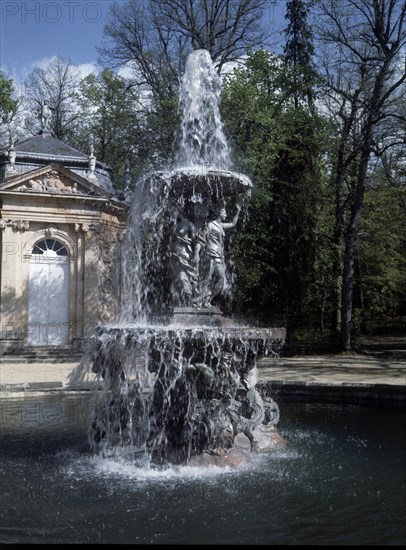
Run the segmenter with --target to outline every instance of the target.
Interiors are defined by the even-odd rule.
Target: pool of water
[[[280,403],[281,417],[279,431],[289,443],[285,448],[256,457],[252,464],[240,469],[178,467],[163,471],[139,468],[124,459],[91,457],[87,436],[90,403],[89,396],[54,395],[43,397],[4,399],[0,401],[0,421],[1,437],[0,460],[1,502],[0,542],[7,543],[252,544],[308,545],[313,544],[399,545],[406,543],[406,414],[405,410],[349,405]]]

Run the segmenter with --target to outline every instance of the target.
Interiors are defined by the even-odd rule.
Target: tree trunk
[[[383,96],[383,86],[389,67],[389,63],[387,59],[376,79],[369,112],[362,134],[363,135],[357,179],[351,210],[351,214],[345,237],[345,244],[343,274],[342,299],[342,314],[340,340],[340,351],[348,351],[352,349],[351,334],[352,318],[354,265],[355,247],[358,234],[359,221],[360,219],[367,179],[368,166],[372,148],[373,132],[377,121],[380,108],[380,103]]]
[[[336,172],[334,186],[335,184],[335,225],[332,238],[332,243],[335,251],[332,267],[332,276],[333,280],[332,287],[332,300],[331,331],[332,337],[337,338],[340,332],[341,322],[341,309],[342,303],[341,296],[342,286],[341,282],[343,270],[343,254],[342,250],[343,232],[344,217],[343,194],[343,188],[345,177],[345,149],[348,138],[348,120],[342,135],[338,154]]]

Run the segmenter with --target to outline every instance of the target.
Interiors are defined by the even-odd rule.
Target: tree
[[[36,67],[30,74],[25,83],[25,101],[28,109],[32,112],[39,112],[44,101],[47,101],[52,111],[52,115],[50,126],[52,135],[58,139],[65,140],[72,139],[75,131],[75,126],[79,116],[76,102],[77,100],[77,93],[80,81],[79,73],[74,67],[70,60],[57,57],[48,63],[45,68]],[[34,134],[38,133],[38,123],[32,116],[27,118],[26,122],[28,130]]]
[[[309,110],[292,105],[290,93],[291,82],[285,85],[288,79],[287,72],[282,59],[273,57],[263,49],[248,56],[244,69],[237,69],[233,75],[227,79],[224,94],[224,111],[227,128],[233,139],[239,158],[244,158],[246,162],[239,164],[255,183],[249,206],[249,214],[245,230],[239,239],[237,259],[239,278],[237,289],[237,302],[246,311],[250,310],[257,316],[266,312],[275,321],[286,323],[290,339],[306,306],[309,285],[313,275],[315,255],[315,241],[318,204],[320,141],[318,123]]]
[[[220,69],[225,63],[239,58],[250,49],[263,45],[265,35],[261,22],[266,7],[275,0],[128,0],[123,4],[114,4],[110,7],[109,18],[104,30],[104,43],[99,49],[102,59],[116,67],[134,62],[138,76],[146,82],[153,91],[158,91],[162,85],[169,85],[179,79],[186,55],[193,49],[207,49]]]
[[[208,50],[220,71],[225,63],[239,58],[248,51],[263,45],[265,40],[265,33],[261,21],[266,6],[273,2],[264,0],[151,0],[152,7],[159,13],[158,20],[162,21],[164,28],[185,40],[189,48]]]
[[[378,163],[370,172],[370,183],[365,193],[363,217],[360,222],[359,237],[357,243],[357,253],[355,266],[354,307],[360,312],[363,331],[373,330],[374,319],[391,320],[406,314],[406,191],[405,182],[400,179],[389,182],[382,164]]]
[[[140,121],[137,115],[137,106],[138,98],[133,89],[125,80],[108,69],[104,69],[99,75],[90,74],[81,81],[78,97],[78,104],[80,108],[80,118],[74,144],[86,152],[93,145],[94,153],[98,160],[111,166],[113,179],[118,187],[123,185],[126,168],[127,164],[140,170],[142,164],[143,150],[145,146],[140,127]],[[135,168],[130,175],[135,176]]]
[[[314,108],[313,90],[314,80],[312,65],[312,57],[314,53],[313,38],[313,34],[308,22],[308,17],[310,9],[310,4],[309,0],[289,0],[286,5],[285,19],[289,22],[285,30],[286,40],[284,51],[284,55],[285,63],[293,66],[294,69],[292,82],[293,86],[292,93],[296,109],[302,101],[306,98],[309,107]]]
[[[343,224],[344,245],[342,277],[340,346],[342,350],[351,350],[351,337],[354,267],[355,251],[365,192],[368,184],[370,162],[379,129],[385,119],[393,116],[390,106],[395,96],[404,93],[405,72],[401,64],[402,51],[405,45],[405,22],[406,2],[397,0],[347,0],[333,1],[319,0],[321,26],[318,30],[321,43],[320,51],[324,54],[324,70],[322,78],[334,101],[341,103],[342,124],[340,137],[342,157],[337,156],[335,172],[337,208],[340,218],[337,222]],[[344,185],[348,186],[349,191],[344,198]]]
[[[19,102],[15,97],[14,88],[12,79],[7,79],[2,71],[0,71],[0,119],[1,123],[0,142],[2,145],[7,146],[13,141],[12,130],[12,124],[18,112],[19,106]]]
[[[229,136],[236,167],[252,179],[254,185],[248,208],[248,215],[244,230],[237,240],[236,247],[235,262],[237,278],[234,306],[245,314],[252,315],[258,318],[265,318],[267,312],[277,317],[284,313],[277,310],[275,297],[277,285],[273,248],[269,245],[272,241],[272,229],[270,221],[270,206],[273,200],[272,177],[276,155],[276,119],[284,99],[277,92],[281,79],[280,64],[276,58],[264,50],[258,50],[248,56],[244,65],[236,68],[225,80],[223,89],[222,112],[226,130]]]
[[[142,91],[144,98],[145,114],[153,128],[154,141],[157,145],[155,152],[159,160],[169,157],[173,152],[174,135],[179,124],[177,99],[180,80],[187,56],[194,48],[207,48],[220,71],[227,61],[234,60],[242,55],[248,48],[258,44],[262,39],[261,21],[265,6],[270,5],[268,0],[128,0],[126,2],[114,4],[110,7],[108,19],[104,29],[103,41],[99,51],[101,65],[114,69],[126,67],[132,74],[132,84]]]
[[[277,162],[275,167],[274,198],[272,209],[272,245],[274,249],[275,262],[279,275],[279,302],[284,304],[287,318],[287,338],[293,337],[296,329],[302,324],[309,297],[308,289],[313,280],[316,255],[316,231],[318,220],[320,185],[320,178],[319,160],[321,149],[317,119],[307,110],[298,108],[293,111],[288,110],[277,120],[283,129],[283,134],[277,156]]]

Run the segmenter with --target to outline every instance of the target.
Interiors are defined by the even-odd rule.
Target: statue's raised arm
[[[197,241],[195,249],[195,257],[200,254],[199,265],[199,295],[196,305],[203,307],[211,307],[213,300],[225,294],[229,287],[226,275],[226,266],[224,248],[225,229],[231,228],[235,226],[239,217],[241,206],[237,204],[237,209],[235,214],[230,222],[225,222],[227,213],[224,206],[218,206],[213,209],[213,219],[204,225],[197,236]]]
[[[226,229],[234,227],[237,223],[241,209],[241,205],[238,203],[237,202],[236,208],[236,212],[230,222],[222,222],[223,228],[224,229]]]

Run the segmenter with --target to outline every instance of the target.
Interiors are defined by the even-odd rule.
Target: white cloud
[[[76,66],[75,67],[79,73],[80,77],[84,78],[90,74],[97,74],[99,71],[95,63],[91,62],[92,63],[86,63],[80,64]]]
[[[35,68],[46,69],[46,67],[57,59],[57,58],[56,54],[52,56],[47,56],[35,61],[30,64],[30,71],[34,69]]]
[[[16,88],[23,82],[30,72],[28,68],[21,68],[11,67],[4,63],[1,63],[0,69],[4,74],[7,79],[12,79]]]
[[[136,66],[134,62],[128,61],[130,62],[125,63],[122,67],[121,66],[117,72],[119,76],[125,79],[134,79],[136,74],[137,74],[137,70]]]
[[[34,68],[46,69],[48,65],[57,59],[58,55],[54,55],[50,56],[46,56],[34,61],[28,65],[20,67],[10,66],[3,64],[0,66],[0,70],[4,73],[6,77],[13,80],[15,89],[17,90],[22,87],[24,82],[27,78]],[[76,65],[72,64],[72,65],[78,72],[81,79],[92,73],[98,74],[99,70],[95,62],[89,62]]]
[[[84,63],[77,65],[72,63],[72,67],[77,70],[81,79],[93,73],[97,74],[98,70],[95,62],[91,62],[89,63]],[[54,55],[49,57],[45,57],[37,61],[32,62],[30,71],[37,67],[42,69],[46,69],[48,65],[56,60],[58,56]]]

